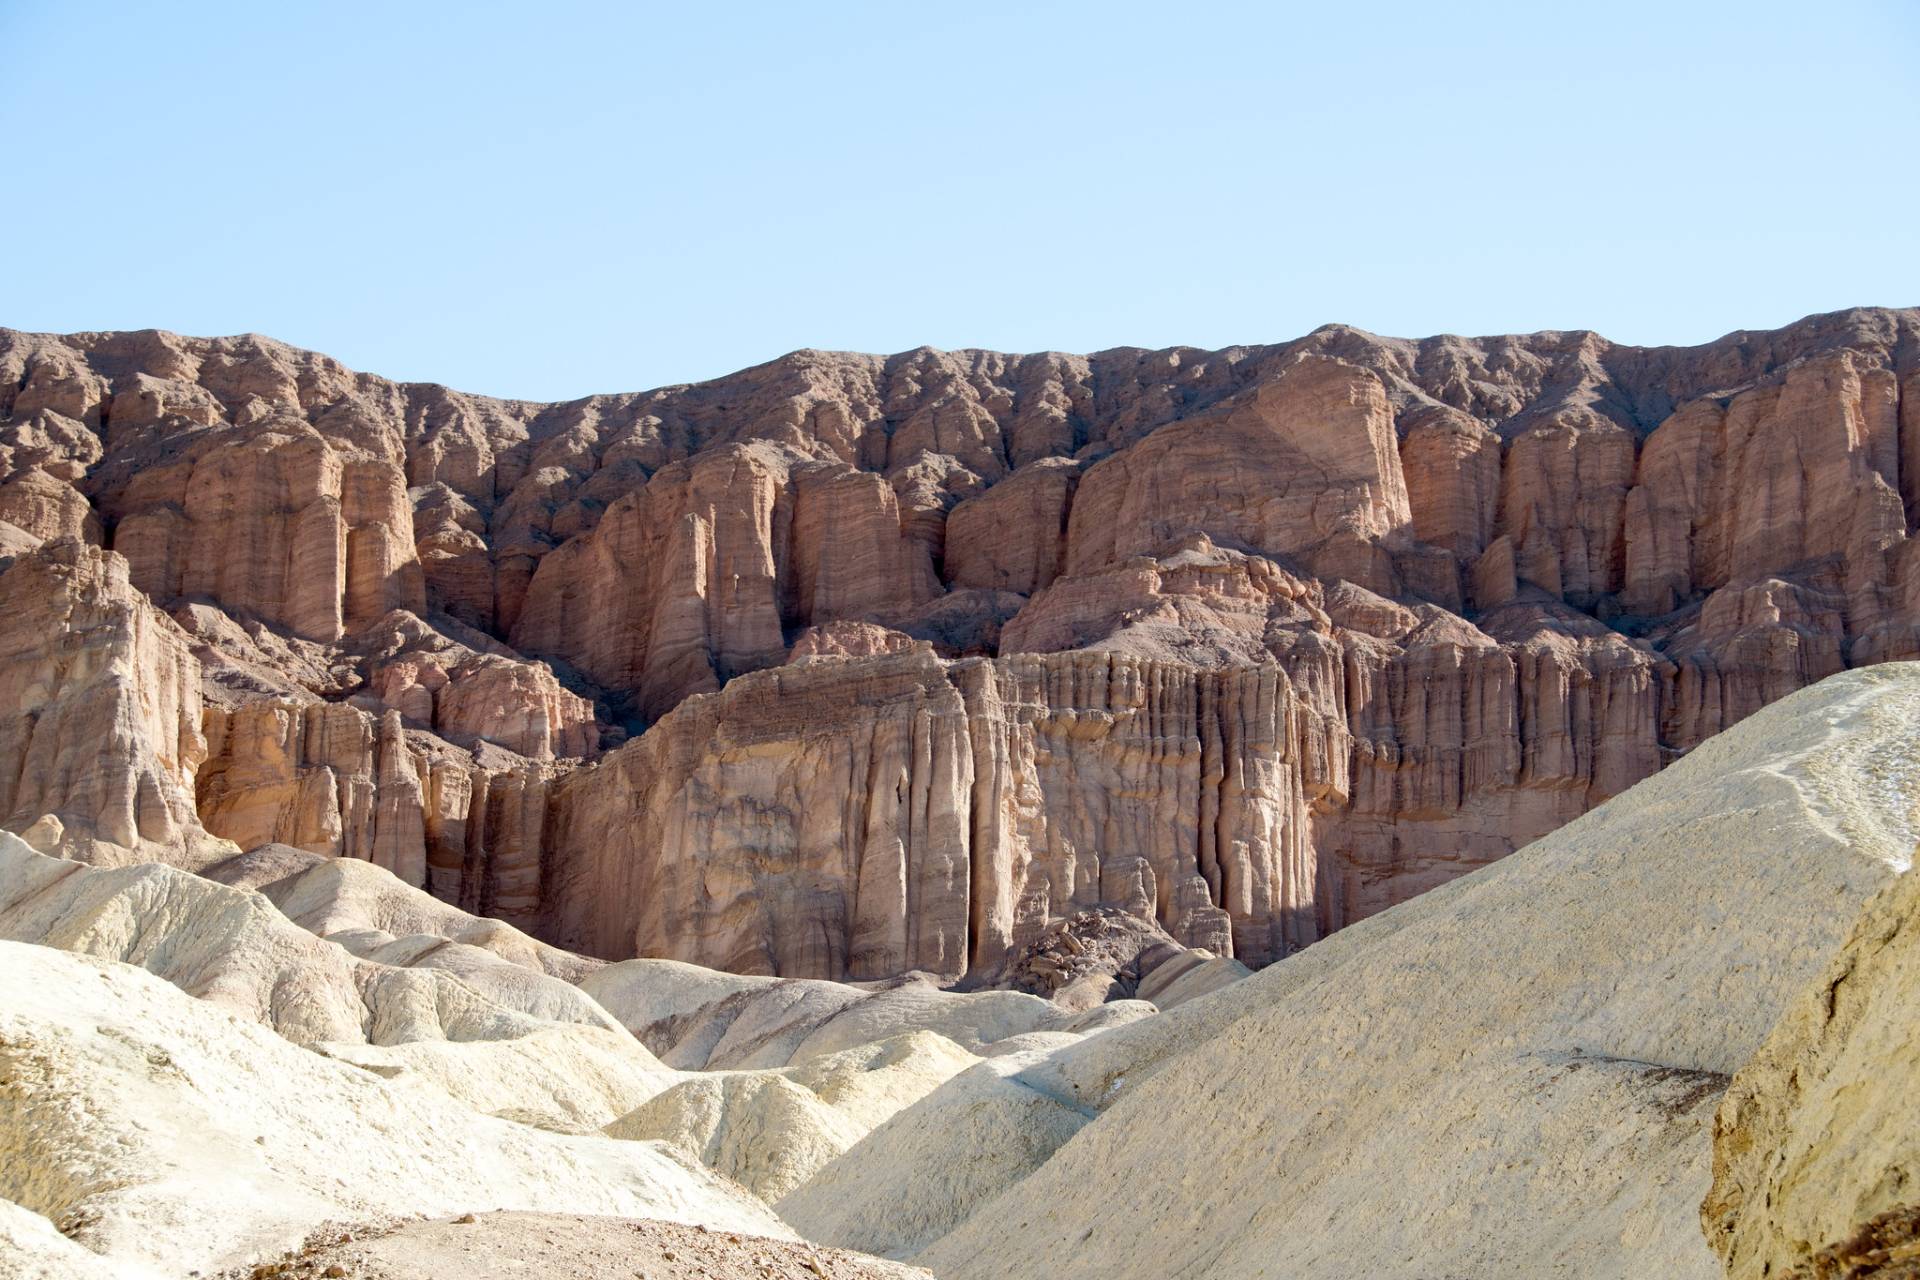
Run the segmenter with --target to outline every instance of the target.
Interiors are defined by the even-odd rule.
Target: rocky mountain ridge
[[[1068,356],[919,351],[888,358],[804,352],[710,383],[542,406],[389,382],[264,339],[0,332],[0,638],[12,658],[5,733],[25,764],[0,810],[35,845],[109,862],[156,855],[188,866],[272,841],[370,860],[447,899],[607,958],[652,954],[751,973],[871,979],[915,969],[989,977],[1055,922],[1104,903],[1154,918],[1178,941],[1263,964],[1553,830],[1773,699],[1844,668],[1919,654],[1920,314],[1859,309],[1692,348],[1635,349],[1582,333],[1406,342],[1334,326],[1280,346]]]

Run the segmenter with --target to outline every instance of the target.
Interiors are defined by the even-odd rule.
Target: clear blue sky
[[[709,377],[804,346],[892,352],[923,344],[1030,350],[1276,341],[1334,320],[1404,336],[1587,327],[1629,343],[1693,342],[1849,305],[1920,305],[1920,4],[1912,0],[1549,3],[761,4],[100,3],[0,0],[7,258],[0,325],[45,330],[158,327],[189,333],[263,332],[376,372],[505,395],[555,399]]]

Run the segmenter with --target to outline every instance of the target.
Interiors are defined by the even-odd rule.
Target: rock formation
[[[915,969],[988,981],[1054,922],[1099,906],[1132,908],[1185,946],[1261,965],[1497,858],[1588,811],[1772,700],[1849,667],[1920,654],[1920,313],[1856,309],[1691,348],[1624,348],[1586,332],[1398,341],[1334,325],[1278,346],[1017,356],[921,350],[887,358],[805,351],[708,383],[549,405],[380,380],[265,339],[0,332],[0,561],[14,561],[0,641],[22,678],[0,701],[32,751],[1,818],[39,843],[105,861],[154,856],[191,865],[270,841],[374,862],[446,899],[610,959],[647,954],[788,977],[881,978]],[[119,726],[99,759],[62,753],[93,724]],[[105,669],[61,656],[82,630],[115,655]]]
[[[1143,867],[1119,901],[1056,920],[1006,958],[1001,977],[1054,992],[946,989],[923,974],[862,985],[728,973],[658,958],[601,963],[460,910],[369,861],[267,844],[188,872],[156,862],[110,867],[43,855],[0,832],[0,1272],[48,1278],[199,1274],[467,1275],[476,1267],[679,1274],[1139,1277],[1147,1275],[1717,1277],[1900,1274],[1912,1257],[1912,854],[1920,805],[1920,663],[1842,673],[1761,712],[1517,855],[1376,914],[1251,976],[1232,959],[1179,948],[1153,919]],[[870,659],[815,656],[682,705],[675,716],[771,675],[869,665]],[[793,1240],[794,1228],[812,1240],[881,1251],[930,1268],[916,1273]],[[1075,1012],[1075,994],[1096,986],[1166,1000],[1112,999]],[[907,689],[934,659],[912,650],[891,656]]]
[[[106,863],[156,858],[192,865],[224,852],[201,830],[194,804],[196,774],[208,752],[202,729],[201,673],[186,636],[129,583],[126,561],[83,542],[65,538],[25,552],[0,573],[0,751],[9,763],[0,773],[0,811],[15,828],[28,830],[43,848]]]
[[[1920,877],[1904,873],[1869,902],[1842,949],[1794,1004],[1757,1055],[1733,1078],[1715,1122],[1713,1186],[1702,1208],[1702,1227],[1724,1261],[1728,1280],[1897,1276],[1920,1256],[1920,1126],[1914,1083],[1920,1078],[1920,1033],[1912,997],[1920,977]],[[1912,773],[1912,756],[1872,760],[1875,783],[1898,786]]]

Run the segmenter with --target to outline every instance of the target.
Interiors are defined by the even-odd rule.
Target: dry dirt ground
[[[319,1232],[299,1250],[280,1260],[229,1273],[220,1280],[531,1280],[839,1280],[932,1280],[926,1271],[855,1253],[653,1220],[549,1213],[499,1212]]]

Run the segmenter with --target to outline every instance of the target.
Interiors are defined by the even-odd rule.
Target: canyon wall
[[[126,561],[72,538],[39,545],[25,537],[0,572],[0,754],[0,815],[43,850],[108,864],[149,860],[195,863],[217,853],[196,819],[194,799],[196,772],[208,752],[201,730],[201,673],[184,634],[128,583]]]
[[[1920,654],[1920,313],[1857,309],[1692,348],[1623,348],[1587,332],[1404,342],[1333,325],[1278,346],[1017,356],[921,350],[887,358],[804,351],[714,382],[555,404],[497,400],[376,378],[258,337],[0,333],[0,556],[14,555],[0,631],[18,676],[0,694],[20,742],[4,820],[21,830],[51,813],[110,855],[188,859],[201,842],[279,843],[377,861],[438,894],[606,956],[662,955],[745,971],[865,979],[914,969],[987,975],[1053,920],[1102,902],[1154,917],[1179,940],[1262,963],[1497,857],[1583,813],[1764,704],[1845,667]],[[93,689],[85,722],[115,725],[100,763],[76,713],[49,713]]]

